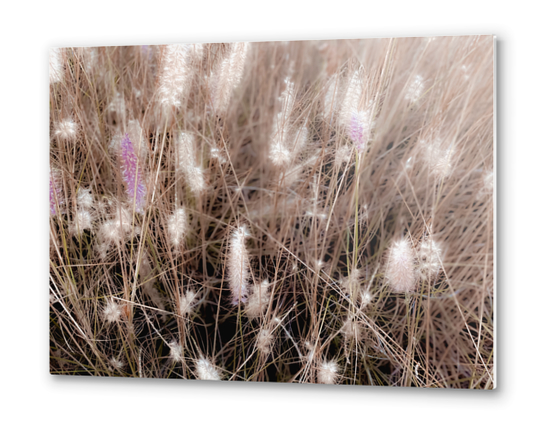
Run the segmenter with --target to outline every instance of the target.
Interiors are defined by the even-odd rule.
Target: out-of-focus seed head
[[[332,360],[328,361],[324,361],[320,366],[318,370],[318,382],[322,384],[335,384],[338,377],[339,368],[336,362]]]
[[[219,371],[216,368],[208,359],[201,357],[196,364],[196,374],[199,380],[219,380],[221,379]]]
[[[416,284],[414,269],[414,256],[410,241],[406,237],[400,241],[395,242],[389,250],[388,262],[386,272],[386,280],[394,292],[410,292],[414,291]]]
[[[266,355],[271,353],[274,337],[270,329],[262,328],[258,334],[256,342],[256,346],[259,351]]]
[[[65,120],[58,122],[55,128],[54,135],[59,139],[65,141],[72,141],[76,140],[77,136],[77,124],[73,120],[69,119],[65,119]]]
[[[172,341],[169,345],[170,349],[170,357],[173,362],[179,362],[182,360],[183,356],[183,347],[181,343],[176,341]]]

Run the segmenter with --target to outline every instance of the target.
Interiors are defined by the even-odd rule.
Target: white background
[[[115,3],[99,0],[78,3],[72,0],[3,5],[2,33],[0,165],[1,179],[0,282],[1,286],[0,415],[1,422],[147,422],[196,420],[200,422],[344,422],[490,422],[499,418],[533,422],[539,419],[541,285],[540,212],[540,169],[542,165],[541,113],[542,77],[539,16],[535,1],[369,1],[248,1],[228,0],[191,2],[135,1]],[[498,143],[499,225],[498,286],[499,364],[498,389],[491,392],[227,383],[50,377],[48,371],[48,48],[59,46],[158,44],[181,42],[254,41],[410,36],[459,35],[466,34],[495,34],[498,38]]]

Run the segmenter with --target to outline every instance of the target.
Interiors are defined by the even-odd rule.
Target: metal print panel
[[[53,48],[50,57],[50,370],[51,374],[238,381],[486,389],[495,388],[494,361],[494,41],[492,36],[449,37],[80,48]]]

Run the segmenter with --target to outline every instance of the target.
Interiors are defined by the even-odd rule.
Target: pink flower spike
[[[351,120],[349,128],[349,135],[351,139],[355,144],[358,151],[362,151],[364,147],[363,132],[363,123],[360,114],[356,113],[352,113]]]
[[[138,213],[142,213],[146,192],[146,188],[142,180],[142,169],[138,165],[138,160],[128,134],[125,135],[121,143],[122,167],[123,177],[126,187],[127,194],[131,199],[135,199],[135,208]]]

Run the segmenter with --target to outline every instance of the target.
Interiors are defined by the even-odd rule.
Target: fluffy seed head
[[[341,331],[347,339],[353,339],[351,338],[357,339],[359,334],[359,327],[358,323],[353,316],[349,316],[344,322],[342,328],[341,326]]]
[[[446,146],[438,139],[430,142],[421,139],[420,144],[424,150],[424,158],[432,174],[439,178],[445,178],[449,176],[453,167],[453,161],[455,154],[455,150],[453,146]]]
[[[263,328],[265,329],[261,329],[257,337],[256,344],[256,348],[261,352],[267,356],[271,351],[274,338],[270,329]]]
[[[61,140],[66,141],[74,141],[77,137],[77,125],[72,119],[67,119],[60,122],[58,122],[55,128],[54,135]]]
[[[358,152],[362,152],[365,148],[369,140],[370,134],[374,124],[371,120],[372,108],[372,102],[370,102],[363,107],[362,102],[363,87],[365,83],[362,77],[362,70],[360,69],[354,73],[349,82],[345,97],[341,109],[341,123],[347,130],[349,137],[356,147]]]
[[[186,212],[184,208],[178,208],[168,219],[168,233],[171,244],[176,248],[178,248],[182,245],[187,229],[188,225],[188,221]]]
[[[109,220],[104,222],[100,227],[99,233],[100,237],[105,243],[109,243],[113,242],[117,243],[121,241],[122,237],[122,232],[121,230],[114,220]]]
[[[212,159],[216,159],[220,164],[225,164],[227,161],[226,157],[224,155],[220,149],[216,147],[212,147],[210,151],[210,156]]]
[[[70,227],[70,232],[73,234],[80,235],[87,229],[92,229],[92,217],[89,211],[81,209],[76,211],[73,222]]]
[[[179,314],[185,316],[183,315],[188,315],[192,312],[193,306],[193,304],[196,298],[196,293],[190,290],[188,290],[185,295],[181,297],[179,307]]]
[[[337,375],[339,368],[336,362],[331,360],[332,361],[326,361],[321,364],[318,371],[318,382],[322,384],[335,384],[338,376]]]
[[[208,359],[201,357],[196,364],[196,372],[198,379],[203,380],[220,380],[220,373],[216,368]]]
[[[145,163],[146,160],[149,154],[149,148],[141,126],[138,120],[129,120],[127,127],[127,132],[128,136],[131,141],[136,155],[140,163]]]
[[[232,305],[238,305],[239,302],[244,303],[246,302],[248,293],[249,267],[249,258],[247,249],[245,243],[248,232],[245,226],[242,226],[232,232],[230,239],[230,244],[228,258],[229,288],[230,288]]]
[[[170,107],[172,106],[179,107],[182,103],[189,79],[189,73],[188,69],[190,52],[190,45],[169,45],[165,47],[162,58],[162,68],[160,74],[158,93],[158,97],[161,104],[165,107]]]
[[[122,369],[124,366],[124,362],[119,358],[111,357],[113,358],[110,358],[109,362],[113,369]]]
[[[366,290],[360,292],[360,302],[361,308],[363,308],[370,304],[373,298],[372,294],[368,291]]]
[[[136,155],[131,141],[128,134],[125,134],[121,146],[122,171],[127,193],[130,201],[135,203],[135,209],[138,213],[142,213],[144,205],[146,193],[146,188],[143,179],[143,168],[141,163]]]
[[[437,276],[441,268],[441,250],[439,246],[431,239],[427,239],[420,244],[418,256],[419,262],[419,266],[418,270],[421,275],[427,278],[432,278]]]
[[[342,123],[346,128],[351,124],[352,114],[360,110],[362,95],[363,84],[364,82],[362,78],[362,70],[360,69],[355,72],[351,77],[348,83],[345,96],[341,108],[341,119]]]
[[[414,256],[410,241],[406,238],[394,243],[392,247],[389,250],[388,262],[386,272],[386,280],[394,292],[410,292],[414,291],[416,283],[414,271]]]
[[[270,149],[270,159],[273,164],[278,167],[284,167],[290,164],[292,159],[292,155],[288,143],[288,138],[290,131],[290,120],[295,98],[294,85],[288,77],[285,81],[286,87],[280,96],[281,110],[276,117],[273,126],[273,134]]]
[[[251,319],[263,316],[265,313],[270,300],[269,288],[270,284],[269,284],[268,280],[264,280],[261,284],[256,284],[253,286],[251,295],[248,298],[246,309],[247,316]]]
[[[55,84],[53,83],[61,82],[64,76],[64,69],[63,64],[62,49],[57,48],[53,48],[50,50],[49,65],[50,84]]]
[[[284,145],[286,144],[275,139],[270,148],[270,158],[273,164],[278,167],[282,167],[287,165],[291,159],[291,155],[289,149]]]
[[[183,346],[179,343],[181,342],[173,341],[169,344],[170,350],[170,358],[171,358],[173,362],[179,362],[182,360],[183,356]]]
[[[125,208],[121,208],[114,219],[108,220],[101,225],[99,232],[100,240],[106,244],[115,243],[115,244],[127,239],[132,233],[132,215],[129,210]]]
[[[425,86],[423,77],[416,75],[414,79],[410,84],[408,88],[405,97],[407,101],[415,102],[419,99],[423,92]]]
[[[196,157],[195,138],[193,133],[185,132],[181,132],[177,141],[177,160],[179,169],[185,178],[192,193],[196,196],[200,196],[206,187],[203,170],[197,163]]]
[[[90,189],[80,189],[77,195],[77,205],[80,209],[87,210],[92,208],[93,204],[93,197]]]
[[[224,59],[217,74],[213,75],[212,90],[212,102],[215,109],[218,113],[222,113],[227,109],[232,94],[234,90],[239,84],[242,78],[246,58],[249,44],[247,43],[236,43],[231,47],[231,52],[228,57]]]
[[[122,314],[121,307],[115,301],[111,299],[107,299],[106,301],[106,305],[103,312],[104,319],[109,323],[119,322],[121,318],[121,312]]]

